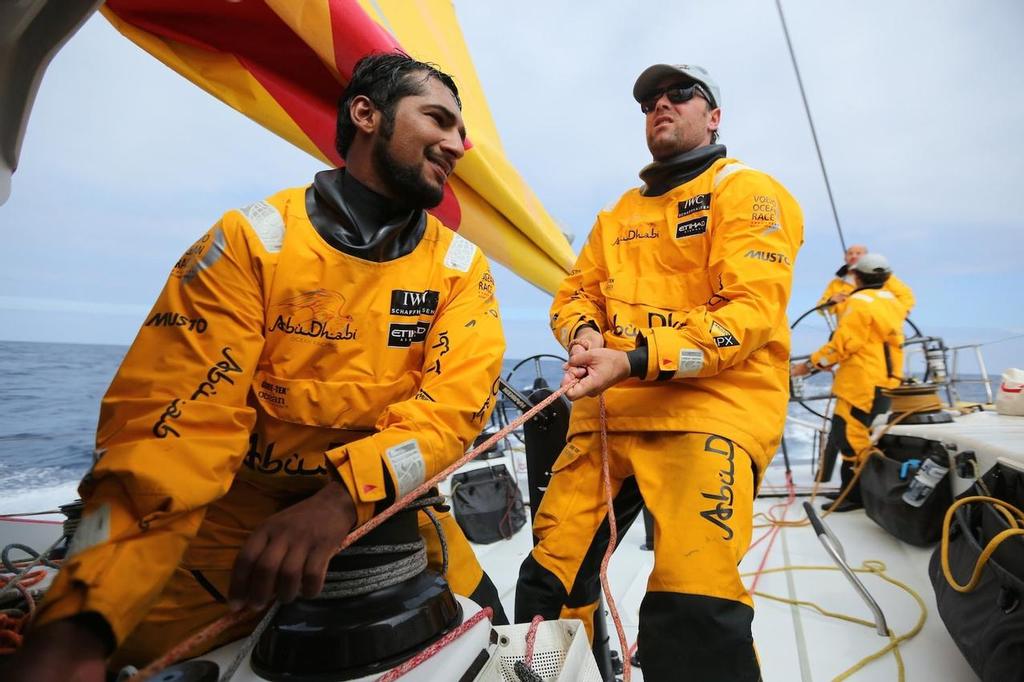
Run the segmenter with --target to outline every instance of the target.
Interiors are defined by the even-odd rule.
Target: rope
[[[920,632],[926,620],[927,608],[921,596],[910,586],[885,574],[886,565],[879,561],[864,561],[860,567],[852,570],[859,573],[869,573],[877,576],[910,594],[918,604],[919,610],[918,620],[912,629],[898,636],[890,629],[888,633],[890,638],[889,644],[876,652],[860,660],[854,665],[833,678],[833,682],[840,682],[849,678],[872,662],[892,651],[897,665],[899,682],[905,682],[905,670],[903,660],[898,648],[901,643],[910,640]],[[812,608],[823,615],[872,628],[876,627],[874,622],[826,610],[813,602],[786,598],[763,593],[755,593],[755,596],[783,603]],[[775,568],[763,570],[764,574],[792,571],[820,570],[825,571],[840,571],[836,566],[816,566],[802,565]],[[747,573],[743,577],[753,574]]]
[[[539,615],[535,615],[532,620],[526,636],[526,646],[524,658],[524,665],[528,667],[532,665],[538,627],[544,619]]]
[[[902,414],[908,412],[926,412],[938,411],[942,409],[942,404],[936,391],[924,394],[919,393],[920,389],[915,389],[915,393],[906,394],[897,389],[892,389],[885,394],[890,397],[892,402],[890,410],[893,414]]]
[[[493,614],[491,607],[485,607],[480,611],[444,636],[410,659],[378,678],[375,682],[392,682],[428,660],[471,629],[484,618],[490,619]]]
[[[41,582],[47,574],[42,570],[34,570],[23,575],[18,583],[14,583],[14,587],[20,594],[20,600],[25,606],[18,605],[11,607],[0,609],[0,655],[6,655],[13,654],[22,644],[24,631],[35,615],[36,607],[35,600],[29,588]],[[0,584],[8,584],[14,581],[14,576],[0,576]]]
[[[773,525],[770,531],[757,542],[759,542],[770,535],[769,543],[766,548],[748,591],[752,593],[755,591],[761,576],[764,572],[771,550],[777,537],[781,530],[782,526],[778,525]],[[785,515],[789,508],[796,499],[796,494],[792,479],[792,473],[787,471],[786,476],[787,486],[789,490],[789,494],[785,502],[775,505],[769,509],[769,514],[772,514],[773,510],[780,507],[782,508],[782,515],[780,520],[785,521]],[[748,552],[758,543],[753,543],[747,550]]]
[[[328,571],[325,576],[325,586],[313,600],[345,598],[365,594],[397,584],[421,573],[428,565],[425,543],[421,537],[416,542],[352,547],[345,550],[345,556],[391,554],[410,551],[415,553],[389,563],[352,571]],[[275,602],[274,606],[264,615],[220,678],[218,682],[228,682],[255,647],[263,633],[271,623],[279,610],[280,603]],[[444,503],[444,496],[434,496],[416,499],[406,509],[422,509],[432,521],[440,541],[442,554],[442,575],[446,575],[449,561],[446,538],[438,520],[430,507]]]
[[[617,633],[621,652],[629,652],[629,646],[624,630],[610,587],[607,577],[607,568],[617,543],[617,524],[614,510],[609,467],[609,455],[607,437],[607,420],[605,399],[602,393],[599,397],[602,462],[602,475],[609,527],[609,541],[600,565],[600,580]],[[623,682],[631,682],[631,666],[624,661],[623,672]]]
[[[338,553],[345,550],[390,518],[407,507],[459,468],[486,450],[555,401],[578,382],[574,382],[560,388],[476,447],[439,472],[364,524],[349,533],[338,548]],[[229,628],[239,624],[251,617],[250,613],[241,611],[229,613],[215,621],[194,635],[184,640],[138,672],[139,680],[146,680],[182,658],[200,645],[217,637]],[[231,677],[221,676],[221,682],[225,682]],[[276,601],[271,611],[277,610]],[[265,615],[264,621],[270,621]]]
[[[26,545],[18,543],[12,543],[5,546],[0,554],[0,561],[3,565],[10,573],[15,574],[19,573],[18,563],[23,565],[27,562],[13,562],[10,558],[10,551],[15,550],[21,551],[32,559],[38,560],[38,564],[56,569],[60,567],[57,564],[51,561],[43,554],[38,553],[32,548]]]
[[[947,511],[944,519],[940,550],[941,564],[944,576],[949,585],[958,592],[965,593],[973,591],[980,583],[982,571],[993,553],[1008,538],[1016,536],[1024,536],[1024,530],[1018,522],[1024,523],[1024,512],[1009,503],[990,496],[970,496],[955,501]],[[1011,528],[1001,531],[986,544],[977,560],[967,583],[961,585],[952,574],[949,564],[949,540],[950,526],[955,512],[958,508],[976,502],[988,502],[1006,518]]]
[[[17,587],[22,580],[26,577],[31,570],[47,561],[47,558],[58,545],[66,539],[63,535],[43,552],[37,555],[27,566],[16,573],[15,577],[2,588],[0,588],[0,597]]]
[[[855,457],[860,463],[853,469],[853,476],[848,484],[841,490],[839,495],[828,510],[824,511],[822,518],[829,516],[846,498],[857,484],[869,458],[874,455],[880,455],[884,456],[884,452],[877,448],[877,442],[893,428],[906,419],[918,412],[913,410],[901,414],[884,426],[872,437],[869,445]],[[757,513],[754,518],[761,518],[767,521],[767,526],[777,525],[783,527],[801,527],[809,525],[810,521],[806,517],[800,520],[788,521],[773,516],[770,509],[768,513]],[[811,494],[811,503],[815,499],[823,474],[820,469]],[[766,527],[764,524],[754,527]]]

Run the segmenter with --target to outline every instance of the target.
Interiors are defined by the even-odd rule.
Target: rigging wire
[[[828,196],[842,248],[845,253],[846,244],[823,156],[803,83],[780,0],[775,1],[791,61],[793,66],[817,155],[823,176]]]

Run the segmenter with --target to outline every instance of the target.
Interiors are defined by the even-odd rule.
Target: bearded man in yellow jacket
[[[868,253],[868,249],[865,245],[856,244],[848,247],[844,255],[844,265],[837,270],[833,278],[826,287],[817,305],[832,304],[820,310],[822,314],[831,316],[834,323],[837,323],[846,307],[846,300],[857,286],[854,280],[853,268],[861,257]],[[884,284],[883,289],[891,292],[904,307],[908,314],[915,304],[915,298],[909,286],[893,274]]]
[[[446,180],[463,154],[465,135],[457,89],[450,76],[402,54],[368,56],[358,64],[339,107],[338,150],[347,167],[318,173],[311,186],[290,189],[224,215],[178,262],[102,402],[97,441],[99,458],[79,488],[87,505],[72,551],[41,607],[25,647],[10,668],[11,680],[103,680],[107,655],[111,666],[142,665],[232,609],[249,609],[253,617],[205,647],[244,635],[271,601],[317,596],[323,585],[328,561],[348,533],[462,455],[493,407],[504,342],[491,274],[480,250],[424,211],[441,201]],[[453,590],[495,608],[498,622],[504,620],[497,594],[458,527],[447,514],[443,518],[451,563],[447,578]],[[441,565],[439,542],[433,529],[423,533],[430,565]]]
[[[803,238],[802,213],[796,201],[776,179],[726,156],[725,147],[715,143],[721,115],[719,88],[699,65],[651,66],[638,79],[632,92],[645,116],[647,142],[654,161],[640,172],[643,187],[629,190],[607,210],[601,212],[570,276],[562,283],[551,309],[552,332],[571,353],[564,382],[580,380],[567,394],[574,401],[567,444],[552,468],[552,477],[533,522],[537,545],[522,566],[516,595],[516,620],[527,621],[534,615],[581,617],[591,633],[599,594],[598,565],[610,538],[604,495],[598,394],[606,399],[611,485],[621,535],[639,512],[641,495],[655,521],[654,566],[640,610],[639,653],[645,679],[753,682],[761,677],[751,635],[752,602],[737,569],[750,541],[755,488],[781,440],[788,398],[789,333],[786,317],[794,262]]]
[[[822,459],[821,480],[830,480],[837,455],[842,457],[841,482],[844,489],[852,483],[855,466],[862,460],[871,444],[870,427],[875,417],[888,410],[890,401],[881,390],[899,385],[902,364],[903,324],[907,313],[903,302],[885,286],[892,276],[888,260],[880,254],[867,253],[861,256],[851,268],[855,288],[845,301],[845,310],[831,339],[811,356],[808,362],[792,366],[793,376],[804,376],[815,370],[830,369],[837,365],[832,391],[836,398],[831,428]],[[859,490],[855,485],[839,505],[828,503],[822,508],[836,512],[852,511],[863,507]]]

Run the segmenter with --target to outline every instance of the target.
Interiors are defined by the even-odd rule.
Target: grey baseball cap
[[[891,273],[891,267],[886,257],[881,254],[875,253],[866,253],[858,259],[858,260],[852,267],[852,269],[865,274],[876,274]]]
[[[639,102],[649,93],[655,89],[659,83],[667,77],[678,76],[683,76],[702,85],[712,97],[711,107],[716,108],[721,106],[720,90],[706,69],[698,65],[686,64],[671,65],[667,64],[655,64],[644,70],[637,79],[633,88],[634,99]]]

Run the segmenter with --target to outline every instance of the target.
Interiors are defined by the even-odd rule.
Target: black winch
[[[402,663],[461,623],[463,612],[442,574],[426,568],[426,552],[418,527],[416,509],[398,514],[330,561],[324,592],[314,600],[300,599],[282,606],[260,638],[252,654],[251,668],[264,679],[285,682],[320,682],[348,680],[382,672]]]

